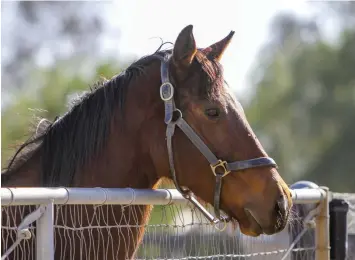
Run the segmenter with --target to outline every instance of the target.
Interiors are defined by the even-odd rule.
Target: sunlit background
[[[249,121],[268,152],[280,164],[280,171],[289,183],[302,179],[306,179],[342,192],[355,190],[355,173],[353,146],[355,142],[353,131],[355,124],[355,72],[355,6],[353,2],[262,1],[136,1],[23,2],[3,1],[1,10],[2,106],[2,165],[12,152],[12,146],[25,139],[34,116],[42,116],[51,119],[66,112],[68,100],[84,91],[101,76],[110,77],[118,73],[133,61],[144,55],[153,53],[163,41],[174,42],[181,29],[188,24],[194,24],[194,34],[199,47],[205,47],[223,38],[233,29],[237,32],[222,60],[226,79],[245,108]]]

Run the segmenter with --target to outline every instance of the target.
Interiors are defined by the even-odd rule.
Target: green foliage
[[[260,65],[253,75],[259,79],[255,84],[255,94],[246,110],[248,117],[256,132],[261,138],[271,156],[275,157],[280,166],[281,173],[290,183],[301,179],[305,179],[313,181],[320,185],[326,185],[332,190],[345,191],[354,191],[355,183],[355,167],[352,161],[355,142],[353,131],[355,127],[355,72],[355,28],[344,28],[338,39],[336,44],[331,44],[319,35],[319,30],[301,20],[285,15],[278,18],[277,30],[288,30],[287,26],[293,28],[293,33],[274,32],[285,37],[268,45],[265,52],[260,54]]]

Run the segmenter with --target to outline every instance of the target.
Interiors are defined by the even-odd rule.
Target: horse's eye
[[[211,118],[216,118],[220,116],[220,110],[216,108],[211,108],[213,109],[206,109],[205,112],[206,115]]]

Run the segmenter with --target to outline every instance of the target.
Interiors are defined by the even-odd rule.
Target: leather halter
[[[221,217],[220,210],[220,198],[222,182],[222,178],[224,177],[233,171],[238,171],[252,168],[269,166],[274,167],[278,167],[272,158],[264,157],[241,161],[227,162],[217,158],[197,134],[184,119],[180,110],[176,108],[174,100],[174,88],[169,79],[169,65],[170,55],[166,55],[162,60],[161,67],[161,78],[162,84],[160,88],[160,96],[165,105],[165,116],[164,121],[167,125],[166,133],[167,147],[168,152],[171,175],[177,190],[188,200],[198,208],[201,212],[211,223],[216,224],[222,221],[227,222],[231,220],[227,217]],[[172,141],[176,125],[180,128],[195,146],[205,157],[209,163],[212,171],[216,178],[214,194],[214,210],[216,217],[211,214],[198,202],[189,189],[179,186],[175,170]],[[173,119],[174,115],[178,117]]]

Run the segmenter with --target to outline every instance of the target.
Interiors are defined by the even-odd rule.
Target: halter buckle
[[[173,85],[169,82],[166,82],[162,84],[160,88],[160,95],[161,99],[165,102],[171,100],[173,98],[174,94],[174,89]]]
[[[226,161],[218,160],[218,162],[214,165],[210,164],[210,166],[214,175],[217,176],[216,169],[219,167],[221,167],[223,171],[223,173],[221,177],[224,177],[232,171],[227,170],[227,163]]]

